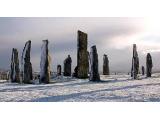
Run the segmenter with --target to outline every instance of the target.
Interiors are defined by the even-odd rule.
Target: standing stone
[[[22,61],[21,64],[22,69],[21,67],[22,78],[22,82],[25,83],[31,83],[31,81],[33,78],[32,69],[32,65],[30,61],[30,57],[31,45],[31,41],[29,41],[31,40],[27,41],[23,50],[21,60]]]
[[[90,68],[91,72],[90,70],[90,76],[89,80],[92,81],[100,81],[100,77],[98,69],[98,56],[96,46],[92,46],[91,48],[90,55]]]
[[[74,69],[73,77],[77,77],[78,72],[78,68],[77,65]]]
[[[132,64],[131,73],[131,77],[133,77],[133,79],[137,79],[138,75],[137,77],[139,70],[139,60],[137,51],[136,44],[133,44],[133,51]]]
[[[109,75],[109,63],[108,56],[105,54],[104,53],[103,60],[103,75]]]
[[[146,74],[145,73],[145,69],[143,65],[142,67],[142,75]]]
[[[60,76],[61,74],[61,65],[57,65],[57,75]]]
[[[49,41],[47,40],[43,40],[43,43],[41,49],[41,56],[40,69],[41,69],[40,72],[40,83],[49,83],[50,81],[50,66],[51,58],[49,54],[48,45]]]
[[[152,63],[152,58],[150,54],[151,53],[147,53],[146,62],[146,71],[147,77],[151,77],[153,64]]]
[[[64,61],[64,76],[71,76],[71,68],[72,60],[69,54],[68,56]]]
[[[20,83],[20,75],[19,64],[18,51],[16,48],[13,48],[12,51],[11,64],[11,75],[10,73],[11,77],[10,75],[11,79],[11,82],[16,82]]]
[[[78,71],[77,76],[79,78],[88,78],[88,71],[89,67],[88,54],[87,48],[88,44],[87,39],[87,34],[83,32],[78,30],[77,46],[77,73]]]

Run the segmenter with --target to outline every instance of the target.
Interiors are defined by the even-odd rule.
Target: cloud
[[[157,43],[160,37],[158,34],[154,35],[153,34],[149,35],[146,31],[145,20],[144,18],[95,18],[91,18],[0,18],[0,43],[1,41],[0,48],[0,68],[9,68],[11,52],[12,47],[18,48],[19,52],[19,57],[27,40],[32,40],[32,44],[31,59],[33,66],[35,70],[39,70],[40,55],[41,49],[42,40],[47,39],[49,40],[49,45],[50,51],[52,58],[52,68],[55,72],[56,68],[56,65],[59,64],[63,65],[63,61],[69,53],[71,55],[73,62],[73,67],[77,66],[76,65],[77,41],[77,30],[82,30],[88,34],[88,52],[92,45],[97,45],[98,52],[99,56],[99,61],[100,71],[102,71],[103,55],[104,53],[109,55],[110,62],[110,66],[112,71],[129,71],[131,62],[132,52],[132,44],[136,42],[140,58],[142,58],[141,63],[145,65],[145,56],[142,52],[147,51],[159,50],[159,46]],[[159,58],[157,54],[152,57]],[[158,61],[155,63],[158,64]]]

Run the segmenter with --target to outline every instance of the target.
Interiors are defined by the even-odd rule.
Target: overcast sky
[[[39,70],[41,46],[42,40],[47,39],[49,40],[49,48],[52,59],[52,70],[55,71],[57,64],[63,65],[63,61],[69,53],[71,55],[73,63],[72,66],[75,67],[76,65],[77,41],[77,30],[85,31],[88,35],[88,50],[89,52],[92,45],[96,45],[97,47],[99,58],[99,70],[102,71],[103,54],[107,54],[109,58],[110,66],[110,70],[120,72],[118,71],[126,72],[130,71],[131,67],[132,51],[132,45],[133,43],[137,44],[138,53],[140,60],[140,65],[145,65],[146,52],[151,52],[153,60],[153,70],[160,70],[160,22],[159,24],[160,19],[152,18],[90,18],[15,18],[0,18],[0,68],[4,68],[6,69],[10,68],[11,51],[13,47],[19,49],[19,56],[20,58],[24,45],[27,40],[32,40],[31,60],[33,67],[35,71]]]

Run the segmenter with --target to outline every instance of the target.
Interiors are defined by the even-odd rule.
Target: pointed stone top
[[[107,57],[107,55],[105,54],[103,55]]]
[[[26,41],[30,43],[31,43],[31,40]]]
[[[147,57],[150,58],[151,58],[151,54],[149,53],[147,53]]]
[[[94,45],[90,48],[96,48],[96,45]]]
[[[149,53],[146,54],[151,56],[151,54]]]
[[[136,48],[136,44],[133,44],[133,47]]]
[[[16,48],[11,49],[14,51],[18,51],[18,49]]]
[[[49,42],[47,38],[46,40],[42,40],[43,42],[47,42],[48,43]]]
[[[86,34],[87,36],[87,33],[83,32],[80,30],[78,30],[78,33],[81,34]]]

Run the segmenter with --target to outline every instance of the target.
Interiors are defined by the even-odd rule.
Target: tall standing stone
[[[19,64],[18,51],[16,48],[13,48],[12,51],[11,64],[11,75],[10,73],[11,77],[10,75],[11,79],[11,82],[16,82],[20,83],[20,75]]]
[[[146,62],[146,73],[147,77],[151,77],[153,64],[152,63],[152,58],[150,54],[151,53],[147,53]]]
[[[60,76],[61,74],[61,65],[57,65],[57,75]]]
[[[87,34],[83,32],[78,30],[77,46],[77,77],[80,78],[88,78],[88,71],[89,67],[88,54],[87,48],[88,44],[87,38]]]
[[[43,40],[43,43],[41,49],[41,56],[40,69],[41,69],[40,72],[40,83],[49,83],[50,81],[50,66],[51,58],[49,54],[48,46],[49,42],[48,40]]]
[[[141,69],[142,69],[142,75],[146,74],[145,73],[145,69],[143,65]]]
[[[109,63],[108,56],[105,54],[104,53],[103,60],[103,75],[109,75]]]
[[[31,41],[29,41],[31,40],[27,41],[23,50],[21,60],[21,67],[22,81],[24,83],[31,83],[31,81],[33,78],[32,69],[32,65],[30,61],[30,57],[31,45]]]
[[[98,67],[98,56],[96,46],[92,46],[90,52],[90,76],[89,80],[92,81],[100,81],[100,77]]]
[[[137,77],[139,70],[139,60],[137,51],[136,44],[133,44],[133,51],[132,64],[131,73],[131,77],[133,77],[133,79],[137,79],[138,75]]]
[[[71,68],[72,60],[69,54],[68,56],[64,61],[64,76],[71,76]]]

